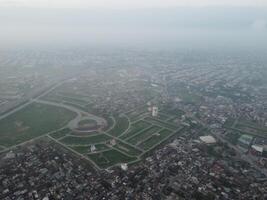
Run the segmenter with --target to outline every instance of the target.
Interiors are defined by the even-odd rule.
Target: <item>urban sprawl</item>
[[[263,200],[267,198],[267,61],[264,52],[259,53],[246,50],[240,52],[208,51],[191,51],[125,50],[80,49],[75,51],[66,50],[56,51],[0,51],[0,200],[18,200],[97,199],[116,200],[120,199],[137,200],[177,199],[186,200],[228,200],[245,199]]]

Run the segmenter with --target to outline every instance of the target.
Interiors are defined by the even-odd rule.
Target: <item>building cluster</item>
[[[184,136],[179,136],[170,143],[157,150],[142,163],[127,167],[122,164],[123,168],[117,167],[107,170],[96,172],[87,164],[57,145],[48,140],[43,139],[1,154],[0,165],[0,198],[4,200],[19,199],[49,200],[58,199],[109,199],[113,200],[122,199],[134,200],[181,199],[234,199],[263,199],[267,198],[267,179],[264,175],[257,171],[246,162],[240,159],[231,148],[226,147],[220,143],[216,142],[211,136],[199,139],[187,138],[188,134]]]

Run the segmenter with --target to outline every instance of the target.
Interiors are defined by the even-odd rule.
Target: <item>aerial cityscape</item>
[[[267,200],[267,0],[89,0],[0,0],[0,200]]]
[[[265,199],[267,188],[267,130],[266,93],[267,85],[266,56],[258,54],[245,57],[241,54],[207,52],[188,52],[126,51],[98,52],[95,58],[84,50],[75,52],[66,52],[56,56],[51,52],[15,52],[13,57],[1,57],[1,71],[1,118],[0,123],[1,137],[0,141],[1,153],[0,163],[1,199],[82,199],[86,197],[92,199]],[[78,66],[80,74],[73,70],[72,65]],[[44,63],[49,63],[49,67],[43,68]],[[17,66],[21,66],[20,70],[16,70]]]

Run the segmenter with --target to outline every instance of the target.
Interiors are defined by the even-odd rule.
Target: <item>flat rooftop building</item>
[[[209,136],[200,136],[200,141],[206,144],[215,144],[216,143],[216,139],[212,136],[208,135]]]

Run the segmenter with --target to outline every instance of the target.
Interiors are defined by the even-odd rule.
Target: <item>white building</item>
[[[152,115],[153,117],[157,117],[158,115],[158,107],[154,106],[152,108]]]
[[[128,169],[128,167],[127,163],[123,163],[122,165],[121,163],[121,169],[125,171],[129,170]]]
[[[91,145],[90,150],[92,151],[90,152],[95,152],[96,150],[96,149],[95,145]]]
[[[212,136],[208,135],[209,136],[200,136],[200,141],[206,144],[215,144],[216,143],[216,139]]]

